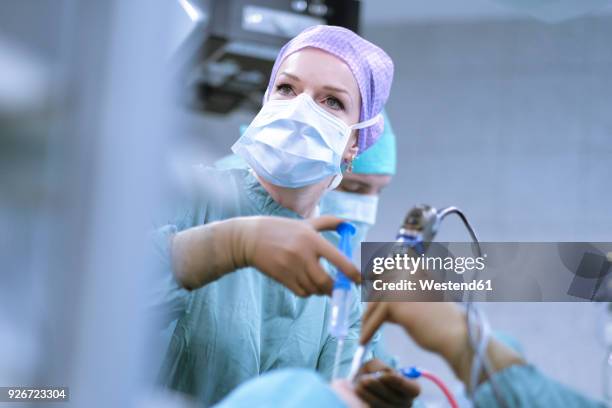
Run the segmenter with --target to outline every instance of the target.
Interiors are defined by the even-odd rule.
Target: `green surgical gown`
[[[605,404],[601,401],[592,399],[544,375],[536,368],[530,365],[513,365],[495,374],[493,378],[499,386],[499,390],[506,406],[510,408],[518,407],[541,408],[555,407],[574,408],[605,408]],[[489,380],[481,385],[476,389],[475,402],[477,407],[499,407]]]
[[[326,378],[330,378],[337,342],[327,333],[330,314],[328,297],[314,296],[305,299],[296,296],[285,287],[253,268],[245,268],[232,272],[200,289],[190,292],[181,289],[173,279],[168,244],[170,234],[195,226],[239,216],[263,215],[300,218],[297,214],[283,207],[273,200],[249,169],[214,170],[200,167],[196,171],[187,194],[181,195],[178,213],[166,219],[155,235],[156,248],[161,264],[159,279],[153,283],[156,298],[152,306],[164,312],[168,322],[174,320],[175,324],[159,376],[159,383],[172,389],[192,395],[205,406],[218,402],[236,387],[247,380],[274,369],[284,367],[296,367],[316,370]],[[362,307],[355,288],[350,316],[350,331],[345,343],[342,359],[341,373],[347,374],[353,354],[357,348]]]

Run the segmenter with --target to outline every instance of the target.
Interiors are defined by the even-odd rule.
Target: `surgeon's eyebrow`
[[[348,97],[351,104],[352,106],[353,102],[353,99],[349,91],[343,88],[334,87],[334,86],[327,85],[322,88],[324,89],[331,92],[339,93],[344,94]]]
[[[327,85],[323,87],[323,89],[334,92],[343,93],[345,93],[350,96],[349,92],[346,90],[342,88],[339,88],[328,85]]]
[[[289,77],[299,82],[300,81],[301,81],[299,77],[293,74],[285,72],[283,72],[279,74],[279,76],[284,75]]]

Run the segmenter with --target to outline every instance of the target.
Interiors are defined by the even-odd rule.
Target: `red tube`
[[[458,404],[454,397],[443,381],[433,374],[429,372],[425,371],[421,371],[421,376],[428,379],[434,383],[439,387],[446,397],[449,403],[452,408],[459,408]]]

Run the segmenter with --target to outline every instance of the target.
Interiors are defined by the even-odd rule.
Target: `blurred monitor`
[[[190,46],[191,52],[185,59],[185,69],[181,70],[180,80],[184,81],[187,104],[198,110],[226,114],[238,108],[258,109],[265,90],[274,60],[280,49],[286,42],[310,26],[324,24],[343,26],[357,32],[358,28],[360,4],[358,0],[214,0],[207,2],[192,0],[180,0],[199,11],[203,17],[199,25],[194,28]]]

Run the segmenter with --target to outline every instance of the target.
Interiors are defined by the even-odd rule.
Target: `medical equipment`
[[[336,269],[336,277],[332,293],[331,306],[330,334],[337,339],[337,345],[332,375],[332,378],[338,378],[340,362],[345,339],[348,333],[349,325],[348,321],[351,302],[351,282],[340,269]],[[340,237],[338,248],[348,259],[351,259],[352,253],[350,242],[350,238],[355,232],[354,226],[346,222],[342,222],[337,226],[336,230]]]
[[[443,393],[447,399],[449,403],[452,408],[458,408],[459,406],[456,400],[451,392],[444,382],[438,377],[431,372],[419,369],[416,367],[411,367],[407,368],[402,368],[398,370],[404,377],[411,379],[416,379],[422,377],[427,379],[434,383]]]
[[[424,246],[419,248],[426,252],[425,245],[433,240],[438,230],[441,221],[448,215],[455,214],[460,217],[469,233],[474,244],[474,250],[478,257],[482,256],[479,242],[474,231],[463,212],[459,209],[453,206],[444,208],[439,211],[428,205],[421,204],[416,206],[407,213],[404,222],[397,235],[396,242],[419,243]]]
[[[196,24],[179,55],[183,62],[181,77],[188,92],[188,104],[199,110],[227,114],[246,105],[257,109],[267,85],[267,80],[275,59],[282,45],[308,27],[323,24],[346,27],[358,33],[360,8],[361,2],[356,0],[180,0],[183,7]]]
[[[347,379],[352,383],[356,377],[359,369],[363,363],[365,355],[366,355],[367,347],[366,345],[360,345],[354,355],[349,373]]]
[[[461,210],[452,206],[438,210],[428,205],[420,204],[410,210],[406,216],[404,222],[397,235],[396,241],[409,244],[414,250],[421,254],[426,253],[429,244],[435,236],[442,220],[448,215],[455,214],[461,219],[469,233],[473,243],[473,249],[477,257],[482,257],[482,251],[474,230]],[[474,357],[468,386],[473,399],[483,367],[490,380],[495,397],[501,407],[506,407],[493,376],[493,369],[486,355],[486,351],[490,335],[489,325],[484,315],[473,303],[473,295],[471,291],[465,303],[469,342],[474,352]]]

